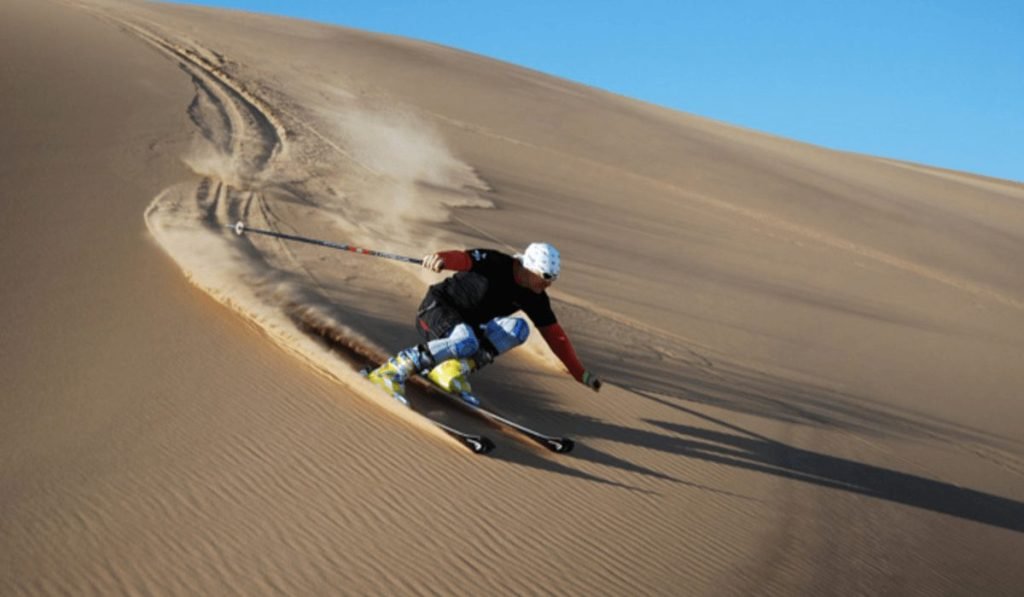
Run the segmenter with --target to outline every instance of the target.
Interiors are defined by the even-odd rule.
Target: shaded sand
[[[813,147],[670,111],[439,46],[304,22],[168,5],[11,0],[0,7],[2,136],[3,330],[0,345],[0,594],[809,594],[1019,594],[1024,582],[1024,445],[1020,439],[1024,308],[1024,187],[1015,183]],[[537,450],[428,395],[412,394],[414,410],[403,410],[366,387],[355,367],[416,341],[410,320],[425,286],[440,277],[397,263],[260,237],[237,238],[223,227],[241,218],[256,226],[413,255],[444,248],[490,246],[511,250],[542,238],[560,246],[566,270],[554,290],[555,307],[586,364],[609,382],[596,396],[570,379],[537,339],[474,378],[487,404],[510,418],[579,442],[571,456]],[[490,457],[472,456],[434,428],[426,417],[489,435],[499,446]]]

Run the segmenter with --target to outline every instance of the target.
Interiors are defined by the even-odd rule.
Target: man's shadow
[[[605,423],[586,416],[558,410],[537,394],[527,399],[520,388],[501,388],[501,381],[489,382],[496,396],[519,395],[516,411],[533,420],[562,424],[578,433],[584,447],[573,455],[628,471],[680,482],[662,473],[586,448],[585,437],[599,437],[642,447],[864,495],[1024,533],[1024,503],[885,468],[797,448],[766,437],[683,406],[682,401],[702,403],[782,421],[859,432],[887,427],[892,435],[982,439],[984,434],[870,406],[867,402],[809,386],[795,386],[790,382],[734,370],[709,377],[698,372],[690,379],[660,363],[638,367],[644,361],[632,360],[627,368],[619,358],[594,358],[601,370],[610,372],[614,384],[688,415],[707,421],[729,431],[714,431],[671,421],[643,419],[647,423],[664,430],[664,434]],[[332,330],[302,318],[301,312],[291,314],[299,327],[321,339],[359,368],[382,358],[350,343],[346,337],[333,337]],[[521,456],[512,458],[523,464],[606,483],[611,481],[582,474],[567,465]],[[390,327],[384,322],[376,322],[377,326]]]
[[[670,405],[731,431],[717,431],[665,421],[645,420],[673,434],[676,441],[674,451],[685,456],[867,496],[1024,533],[1024,503],[946,483],[881,467],[823,454],[791,446],[743,429],[737,426],[678,405]]]
[[[664,335],[648,333],[592,316],[583,309],[560,305],[569,317],[579,320],[579,344],[589,365],[606,375],[611,384],[685,414],[685,418],[665,417],[641,419],[662,432],[628,428],[579,417],[575,421],[579,434],[625,442],[688,458],[693,458],[868,496],[1024,533],[1024,506],[1022,502],[907,473],[802,449],[755,433],[698,411],[698,404],[783,423],[846,432],[859,436],[947,442],[977,446],[998,455],[1006,467],[1020,471],[1019,440],[950,422],[924,412],[917,412],[816,384],[752,369],[738,362],[712,359],[690,348],[687,342]],[[686,423],[686,417],[713,423],[718,429],[708,429]]]

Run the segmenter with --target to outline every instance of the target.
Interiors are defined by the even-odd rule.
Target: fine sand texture
[[[438,45],[301,21],[183,6],[102,0],[5,0],[0,6],[0,169],[4,198],[0,205],[0,595],[370,595],[1020,595],[1024,584],[1024,186],[1018,183],[802,144],[659,107]],[[239,219],[254,227],[416,257],[436,250],[487,247],[513,252],[541,239],[561,249],[564,273],[550,291],[555,311],[586,366],[606,381],[598,394],[575,382],[538,336],[471,378],[485,406],[518,423],[578,442],[570,454],[553,454],[489,424],[451,401],[413,387],[407,409],[366,383],[358,369],[419,341],[412,320],[426,287],[444,277],[405,263],[228,230]],[[491,437],[495,452],[474,456],[431,421]]]

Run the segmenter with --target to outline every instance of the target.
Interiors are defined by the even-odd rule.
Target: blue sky
[[[1024,0],[755,1],[751,0],[518,1],[514,2],[369,0],[200,0],[187,3],[290,16],[431,41],[489,56],[678,110],[832,148],[901,159],[1024,182]]]

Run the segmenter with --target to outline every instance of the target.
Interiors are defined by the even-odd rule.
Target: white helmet
[[[552,244],[535,242],[530,244],[526,249],[524,254],[516,255],[526,269],[542,277],[546,280],[555,280],[559,276],[560,268],[560,253]]]

